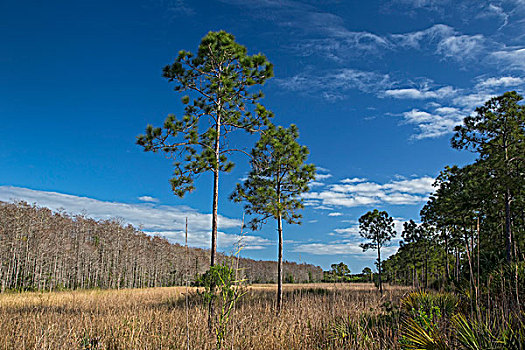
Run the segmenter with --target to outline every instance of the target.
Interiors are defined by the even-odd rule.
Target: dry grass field
[[[9,294],[0,295],[0,349],[186,349],[189,330],[189,349],[215,349],[215,339],[207,329],[207,308],[197,295],[195,289],[190,288],[186,307],[185,287],[167,288],[116,290],[67,291],[62,292]],[[233,349],[324,349],[357,348],[356,344],[343,339],[337,330],[365,316],[374,324],[364,332],[367,336],[361,336],[359,348],[380,349],[397,347],[397,333],[392,326],[383,326],[380,319],[388,302],[397,302],[409,289],[387,286],[384,296],[380,298],[375,288],[369,284],[308,284],[308,285],[284,285],[284,309],[279,317],[274,311],[276,285],[257,285],[248,287],[246,295],[238,302],[228,325],[224,348]]]

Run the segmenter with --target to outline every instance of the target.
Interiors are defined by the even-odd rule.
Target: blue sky
[[[145,153],[133,142],[149,123],[160,125],[169,112],[181,115],[180,97],[161,75],[162,66],[171,63],[180,49],[195,51],[200,40],[210,30],[230,31],[252,53],[264,53],[275,66],[275,77],[264,86],[264,105],[276,113],[275,123],[287,126],[293,122],[300,128],[300,142],[311,149],[310,161],[320,167],[319,176],[306,198],[303,226],[285,226],[285,260],[315,263],[327,269],[331,263],[345,261],[355,273],[373,264],[374,252],[361,253],[356,220],[367,211],[376,208],[388,211],[400,227],[405,220],[419,218],[419,212],[431,190],[432,180],[445,165],[470,163],[474,155],[450,149],[451,129],[487,99],[510,89],[522,93],[525,86],[525,0],[474,1],[428,0],[358,1],[225,0],[215,1],[13,1],[0,2],[0,44],[0,200],[22,199],[34,203],[98,218],[116,217],[181,243],[184,217],[190,219],[190,244],[204,248],[209,245],[212,178],[204,174],[197,182],[197,190],[183,199],[173,196],[168,181],[172,171],[170,161],[159,155]],[[239,236],[242,207],[227,200],[236,182],[248,172],[248,160],[239,155],[233,172],[221,177],[219,250],[229,252]],[[276,259],[276,226],[271,221],[261,232],[245,232],[243,256],[259,259]],[[242,135],[247,149],[256,139]],[[386,255],[395,251],[398,241],[386,249]]]

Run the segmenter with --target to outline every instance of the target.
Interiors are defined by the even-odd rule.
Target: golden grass
[[[190,288],[189,303],[189,319],[186,323],[185,287],[115,290],[70,291],[47,293],[0,294],[0,349],[187,349],[186,332],[188,323],[191,349],[215,349],[215,343],[207,328],[207,309],[195,294],[195,289]],[[343,344],[333,342],[330,337],[330,328],[343,319],[357,319],[364,313],[377,314],[381,312],[381,305],[386,301],[397,301],[409,289],[397,287],[386,287],[384,297],[380,298],[375,288],[368,284],[296,284],[284,286],[284,309],[279,317],[274,311],[276,285],[256,285],[248,287],[247,293],[238,304],[229,327],[224,348],[245,349],[300,349],[345,348]],[[367,348],[380,348],[384,346],[384,340],[371,340]],[[390,339],[391,344],[395,344],[395,339]]]

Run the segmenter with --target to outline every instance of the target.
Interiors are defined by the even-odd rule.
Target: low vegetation
[[[206,289],[179,287],[115,290],[68,291],[47,293],[0,294],[0,349],[188,349],[210,349],[223,348],[246,349],[491,349],[523,350],[525,342],[525,324],[518,314],[507,316],[493,311],[490,320],[471,318],[468,296],[456,296],[452,294],[420,291],[412,292],[408,288],[385,285],[383,298],[372,284],[357,283],[351,284],[314,284],[284,285],[283,308],[280,314],[275,313],[275,285],[256,285],[237,289],[236,302],[220,310],[221,323],[214,323],[214,333],[208,330],[208,303]],[[227,302],[230,295],[223,293]]]
[[[195,288],[176,287],[162,288],[114,290],[69,291],[46,293],[32,293],[0,294],[0,349],[186,349],[188,336],[191,349],[216,349],[216,337],[209,333],[207,325],[207,304]],[[385,287],[384,297],[380,297],[372,284],[285,284],[283,291],[283,308],[279,316],[275,312],[275,285],[258,285],[246,287],[245,294],[235,305],[225,331],[223,348],[248,349],[290,349],[349,348],[349,338],[337,331],[348,322],[369,322],[358,339],[366,339],[368,349],[399,348],[397,327],[399,322],[390,305],[397,305],[408,289],[404,287]]]

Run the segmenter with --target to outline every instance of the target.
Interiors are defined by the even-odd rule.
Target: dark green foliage
[[[259,229],[270,217],[277,221],[278,241],[278,278],[277,309],[279,313],[281,306],[283,273],[282,269],[283,241],[283,232],[282,221],[292,224],[300,224],[302,216],[298,211],[303,208],[303,201],[301,195],[309,190],[308,184],[315,178],[315,166],[311,164],[305,164],[309,153],[308,148],[300,145],[297,141],[299,134],[296,126],[292,124],[289,128],[277,127],[270,124],[267,130],[261,133],[261,137],[251,152],[251,162],[252,168],[243,184],[238,184],[235,191],[231,196],[232,201],[245,203],[245,212],[249,215],[253,215],[250,225],[253,230]]]
[[[209,33],[202,39],[196,55],[184,50],[180,51],[174,63],[165,67],[162,75],[175,84],[174,91],[189,93],[181,98],[185,107],[183,116],[179,118],[172,114],[167,117],[162,127],[147,126],[145,134],[137,136],[137,143],[143,147],[145,151],[164,152],[174,163],[174,176],[170,181],[173,192],[180,197],[194,190],[194,180],[197,175],[209,171],[214,174],[212,225],[211,266],[215,263],[217,229],[219,173],[232,171],[234,164],[230,159],[231,153],[236,151],[245,152],[240,148],[227,146],[226,137],[236,130],[243,130],[250,133],[258,132],[268,124],[272,115],[258,102],[263,96],[261,91],[252,91],[253,85],[260,85],[273,76],[273,65],[261,54],[249,56],[245,47],[235,42],[234,36],[223,31]]]
[[[515,210],[516,204],[516,197],[523,194],[525,177],[525,108],[519,103],[523,97],[513,91],[491,99],[482,106],[476,109],[476,114],[465,118],[463,124],[455,128],[455,134],[452,140],[452,147],[459,149],[467,149],[477,153],[479,157],[475,164],[483,169],[484,173],[488,175],[485,179],[484,186],[490,188],[491,192],[501,199],[492,203],[494,212],[494,205],[504,213],[505,221],[505,232],[506,258],[507,262],[511,261],[513,253],[512,241],[513,241],[511,226],[513,217],[520,212]],[[518,208],[523,203],[523,199],[518,199]]]
[[[230,171],[234,165],[228,158],[228,154],[233,150],[216,148],[216,143],[223,140],[225,136],[236,129],[243,129],[249,132],[256,132],[267,123],[271,114],[257,102],[264,95],[259,91],[251,92],[249,86],[260,85],[273,76],[273,65],[267,61],[266,57],[260,54],[249,56],[245,47],[235,42],[234,35],[221,31],[208,33],[201,41],[196,56],[187,51],[181,51],[173,64],[164,67],[163,76],[176,84],[174,91],[192,94],[183,96],[184,114],[180,119],[170,114],[162,127],[147,126],[146,134],[137,136],[137,143],[144,147],[144,151],[164,152],[174,159],[174,176],[171,181],[173,192],[182,197],[185,193],[194,189],[193,183],[195,175],[207,171]]]
[[[369,282],[370,280],[369,274],[363,275],[362,274],[352,275],[350,270],[347,265],[342,262],[331,265],[331,271],[324,271],[323,282],[332,282],[330,283],[339,282]]]
[[[379,288],[381,293],[383,293],[381,276],[382,272],[381,263],[381,248],[395,236],[393,218],[390,217],[386,211],[379,211],[376,209],[368,212],[359,218],[359,228],[361,236],[369,241],[360,245],[364,252],[370,249],[377,249],[378,256],[377,261],[379,281]]]
[[[420,278],[428,278],[430,286],[452,290],[466,290],[478,300],[487,300],[481,294],[494,290],[501,266],[510,263],[519,263],[525,259],[525,216],[525,111],[519,95],[513,91],[491,99],[477,109],[475,115],[465,118],[463,124],[455,128],[452,146],[459,149],[467,149],[477,153],[478,157],[475,162],[462,167],[448,166],[440,173],[434,184],[435,190],[421,211],[421,219],[432,235],[422,241],[416,231],[417,225],[412,222],[407,223],[403,233],[404,241],[398,252],[385,263],[389,280],[418,286]],[[520,273],[508,273],[505,291],[514,295],[520,294]],[[496,297],[494,293],[490,293],[491,299]],[[514,283],[513,291],[508,287]],[[420,257],[425,257],[424,264]],[[505,266],[504,271],[510,270]]]
[[[371,249],[380,249],[395,236],[393,218],[390,217],[386,211],[379,211],[376,209],[368,212],[359,218],[359,228],[361,236],[370,241],[361,245],[364,251]]]
[[[300,224],[301,214],[297,211],[303,208],[303,201],[299,195],[309,190],[308,183],[315,178],[315,165],[305,163],[309,154],[308,147],[299,145],[296,140],[299,136],[297,126],[291,125],[288,129],[271,125],[262,134],[251,153],[252,169],[243,184],[238,184],[235,191],[230,198],[236,202],[244,202],[246,213],[254,216],[250,223],[252,229],[258,229],[268,218],[281,219],[290,224]]]
[[[525,215],[525,109],[521,101],[522,97],[515,92],[509,92],[491,99],[477,109],[474,115],[464,119],[463,124],[456,127],[452,143],[453,148],[470,150],[477,154],[477,158],[473,163],[461,167],[448,165],[439,175],[434,184],[435,190],[421,211],[422,226],[411,221],[405,224],[403,234],[404,239],[398,251],[384,263],[389,282],[419,285],[419,279],[430,280],[424,286],[453,291],[461,298],[454,316],[442,314],[441,321],[436,320],[436,314],[428,311],[412,313],[404,328],[427,339],[440,334],[435,331],[449,332],[446,346],[451,349],[523,349],[524,335],[525,264]],[[417,340],[409,343],[416,347]]]

